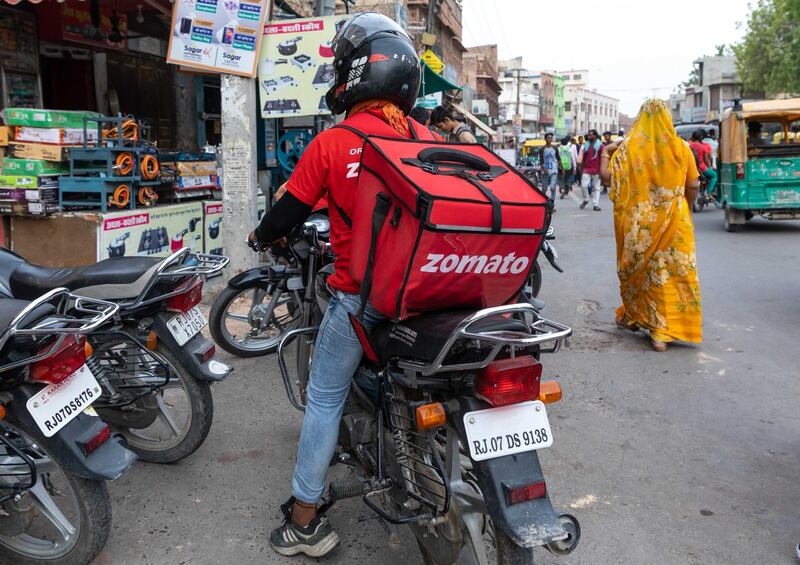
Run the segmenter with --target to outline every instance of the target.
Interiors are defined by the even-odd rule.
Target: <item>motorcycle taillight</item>
[[[180,286],[185,288],[176,289],[181,291],[181,293],[167,299],[166,304],[167,311],[180,312],[186,312],[201,302],[202,296],[203,280],[199,278],[193,282],[190,280]]]
[[[491,363],[479,372],[475,380],[474,391],[476,396],[485,400],[494,406],[501,406],[538,399],[540,389],[540,380],[542,372],[542,365],[530,355],[521,355],[513,358],[498,360]]]
[[[91,349],[86,347],[86,338],[82,336],[68,336],[51,356],[32,364],[30,371],[30,381],[52,384],[57,384],[77,371],[86,363],[87,354]],[[51,348],[53,344],[47,344],[39,353],[46,352]]]

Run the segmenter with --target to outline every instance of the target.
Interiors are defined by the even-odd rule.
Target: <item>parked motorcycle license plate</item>
[[[60,382],[49,386],[39,391],[27,401],[26,406],[31,415],[45,437],[51,437],[99,398],[101,394],[101,389],[97,381],[88,367],[84,365],[79,370]]]
[[[517,404],[466,413],[463,418],[471,457],[475,462],[548,447],[552,445],[553,439],[544,404],[540,401],[530,401]]]
[[[203,329],[208,324],[198,306],[196,306],[185,312],[177,315],[170,319],[167,323],[170,332],[177,342],[179,346],[182,346]]]

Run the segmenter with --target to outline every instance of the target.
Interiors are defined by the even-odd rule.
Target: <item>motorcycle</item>
[[[298,327],[303,317],[306,281],[317,272],[308,262],[314,259],[303,246],[297,247],[290,245],[287,253],[283,253],[278,257],[280,263],[260,266],[241,273],[229,281],[226,286],[217,296],[210,310],[209,322],[211,335],[216,343],[227,352],[240,357],[253,357],[273,353],[285,332]],[[314,225],[318,237],[327,242],[330,229],[329,219],[324,213],[316,212],[310,215],[307,222]],[[289,237],[294,243],[304,240],[301,229]],[[333,255],[329,249],[322,258],[325,263],[332,263]]]
[[[84,336],[112,318],[119,308],[114,303],[77,296],[62,288],[53,290],[32,301],[0,300],[0,559],[16,565],[67,565],[90,563],[104,546],[111,528],[111,505],[105,481],[115,480],[134,464],[137,455],[126,449],[124,439],[114,434],[91,408],[100,398],[100,386],[88,366],[92,351]]]
[[[536,450],[552,446],[553,436],[545,406],[562,398],[558,382],[542,379],[541,353],[556,353],[572,329],[542,317],[531,304],[522,303],[482,309],[431,313],[395,323],[388,321],[359,336],[366,355],[355,376],[340,425],[338,445],[333,464],[343,464],[351,469],[349,477],[331,482],[321,508],[323,512],[338,500],[359,496],[392,533],[401,524],[410,526],[426,564],[453,564],[465,552],[475,563],[488,564],[490,554],[499,565],[533,563],[532,548],[541,545],[559,556],[573,551],[581,538],[578,519],[553,509]],[[326,282],[333,265],[326,265],[306,281],[307,325],[287,332],[277,347],[279,365],[289,402],[299,410],[304,410],[314,339],[331,295]],[[321,263],[326,251],[312,224],[304,225],[302,240],[291,244],[307,251]],[[290,372],[286,356],[287,348],[296,341],[294,373]]]
[[[529,303],[532,299],[536,299],[541,289],[542,281],[542,272],[538,260],[534,263],[527,283],[523,289],[523,296]],[[555,240],[555,232],[553,226],[549,226],[542,247],[542,253],[554,269],[560,273],[564,272],[562,267],[557,263],[558,255],[554,246],[550,241]]]
[[[700,184],[698,190],[698,194],[695,200],[692,204],[692,212],[697,213],[701,212],[705,207],[713,204],[718,208],[721,206],[714,194],[708,193],[707,186],[708,188],[708,180],[704,175],[700,175]]]
[[[119,310],[112,320],[91,332],[88,339],[95,352],[89,366],[102,388],[102,395],[94,407],[102,418],[125,437],[130,447],[142,460],[158,463],[174,463],[192,454],[205,440],[213,421],[213,401],[209,384],[224,380],[233,369],[214,359],[215,346],[199,332],[207,323],[198,306],[202,297],[203,277],[220,271],[229,262],[226,257],[195,254],[185,247],[164,259],[148,257],[118,257],[87,266],[69,269],[52,269],[29,264],[21,256],[0,248],[0,296],[32,300],[59,286],[118,304]]]

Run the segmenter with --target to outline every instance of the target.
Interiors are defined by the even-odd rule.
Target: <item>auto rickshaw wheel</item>
[[[746,220],[745,212],[743,211],[734,209],[729,206],[725,208],[724,218],[725,228],[726,232],[735,232],[739,229],[740,225],[744,224]]]

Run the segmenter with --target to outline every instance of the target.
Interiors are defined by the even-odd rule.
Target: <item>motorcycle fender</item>
[[[232,278],[228,283],[228,287],[235,290],[241,290],[254,287],[258,287],[267,290],[273,282],[270,279],[269,267],[257,267],[241,273]]]
[[[213,344],[203,336],[202,332],[197,334],[182,346],[178,345],[168,328],[167,323],[174,313],[160,312],[153,317],[153,322],[151,327],[156,333],[160,342],[164,344],[177,359],[184,368],[196,379],[200,381],[218,382],[223,380],[232,372],[233,368],[213,358],[202,364],[202,355]]]
[[[560,522],[559,515],[553,507],[548,496],[511,505],[508,502],[507,489],[545,481],[536,450],[517,454],[477,462],[473,461],[474,471],[477,477],[488,511],[492,518],[495,528],[499,528],[521,547],[531,547],[544,545],[553,541],[565,538],[567,534]],[[467,399],[460,399],[463,412],[488,408],[484,403],[472,398]],[[458,426],[460,437],[466,437],[460,414],[454,423]]]
[[[14,388],[12,392],[14,399],[5,406],[10,414],[10,420],[34,435],[58,460],[65,470],[77,476],[85,479],[106,481],[117,479],[133,465],[138,457],[126,447],[127,443],[121,435],[115,434],[89,455],[85,454],[81,446],[101,432],[106,425],[99,417],[82,413],[49,438],[44,437],[25,407],[27,400],[35,394],[37,389],[28,383]]]

